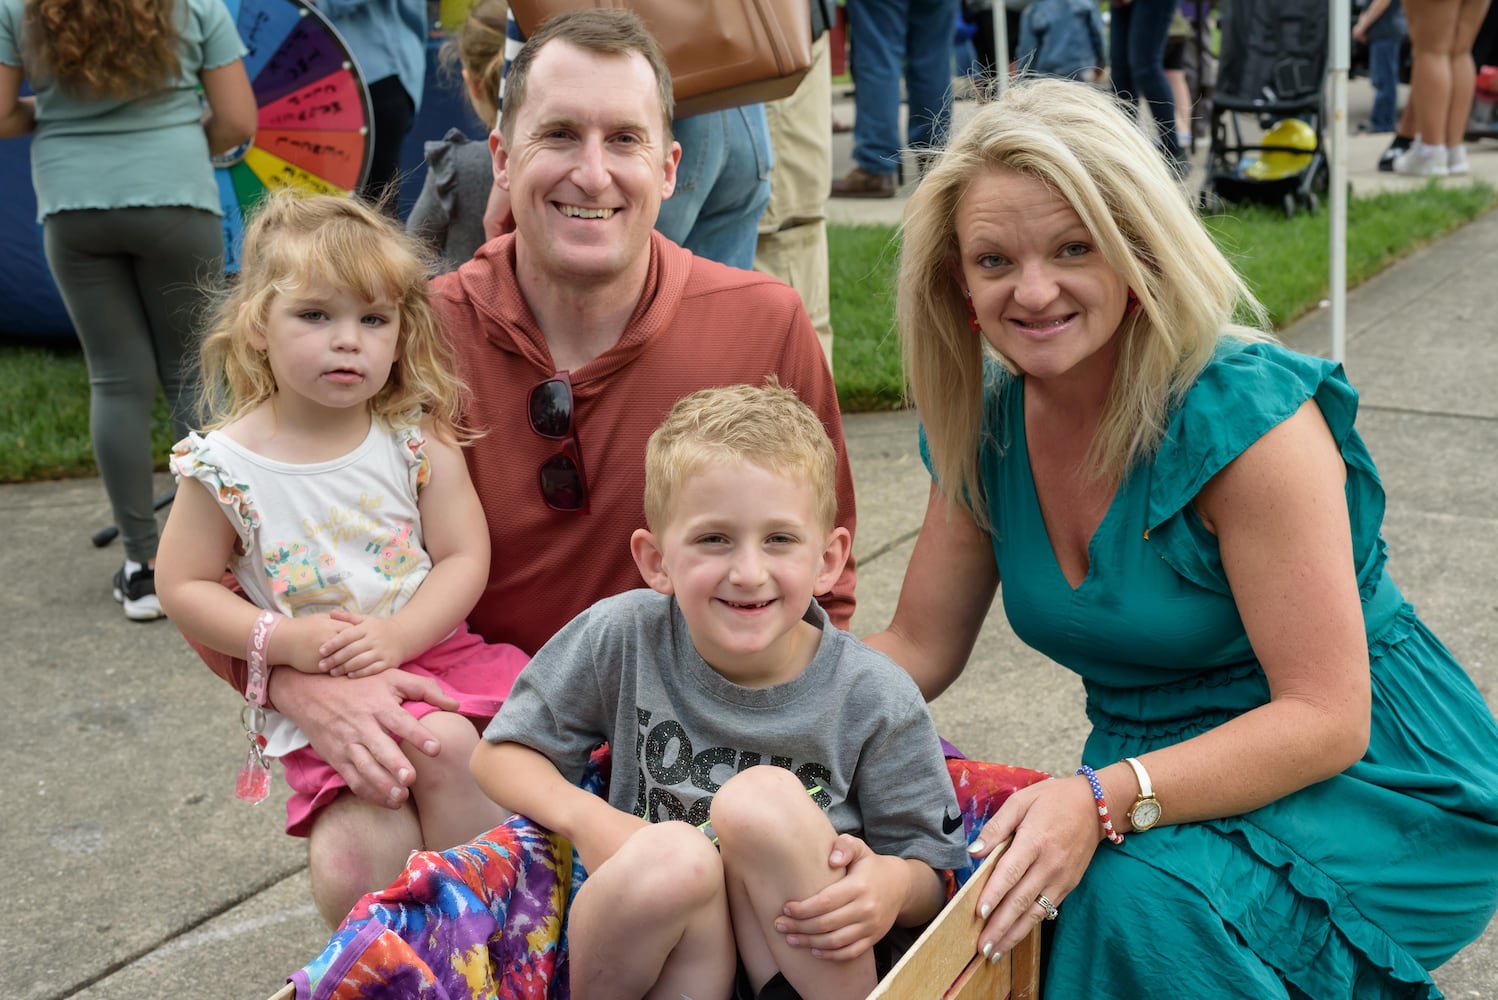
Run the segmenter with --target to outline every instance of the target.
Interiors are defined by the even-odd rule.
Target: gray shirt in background
[[[570,781],[580,781],[591,749],[605,741],[612,746],[611,806],[654,821],[682,820],[695,825],[708,821],[712,794],[738,771],[757,764],[774,764],[795,772],[806,787],[822,786],[813,796],[838,832],[858,834],[878,853],[923,861],[937,869],[962,868],[967,862],[960,813],[937,733],[919,689],[904,670],[848,633],[831,627],[823,610],[813,602],[806,619],[823,630],[814,659],[797,679],[767,688],[744,688],[721,677],[697,653],[675,599],[644,588],[604,599],[574,619],[534,655],[484,734],[486,741],[522,743],[546,755]]]

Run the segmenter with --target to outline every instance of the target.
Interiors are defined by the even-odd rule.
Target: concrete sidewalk
[[[9,731],[0,745],[0,832],[16,897],[0,916],[0,953],[6,954],[3,997],[105,1000],[167,996],[262,1000],[320,950],[328,935],[310,904],[302,843],[280,834],[285,785],[278,779],[271,800],[252,808],[232,799],[233,775],[244,753],[235,694],[206,670],[168,623],[129,624],[110,598],[108,583],[121,558],[118,548],[94,549],[88,537],[110,517],[97,480],[0,487],[0,510],[13,538],[0,552],[0,575],[16,586],[3,597],[5,646],[0,668]],[[1498,250],[1498,214],[1490,214],[1357,289],[1350,298],[1347,370],[1362,393],[1361,427],[1389,490],[1385,531],[1398,584],[1472,674],[1492,705],[1498,702],[1498,519],[1492,500],[1498,487],[1498,329],[1493,289]],[[933,707],[941,731],[971,755],[1066,773],[1075,766],[1085,725],[1079,682],[1017,642],[996,605],[969,670]],[[907,413],[850,415],[845,424],[861,508],[856,549],[860,560],[858,633],[888,622],[924,507],[928,481],[915,450],[914,415]],[[1450,997],[1498,997],[1498,925],[1436,973]],[[1291,347],[1324,355],[1330,342],[1323,313],[1286,332]],[[1472,161],[1498,160],[1498,143],[1476,148]]]

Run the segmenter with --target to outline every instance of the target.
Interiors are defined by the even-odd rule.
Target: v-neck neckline
[[[1085,549],[1088,566],[1083,576],[1074,586],[1061,567],[1040,500],[1031,462],[1028,440],[1028,424],[1025,418],[1025,386],[1022,378],[1019,383],[1018,404],[1020,433],[1018,437],[1022,453],[1018,456],[1026,482],[1028,496],[1043,538],[1052,569],[1071,595],[1079,594],[1095,576],[1097,563],[1095,549],[1097,541],[1112,518],[1128,481],[1127,476],[1120,480],[1113,493],[1101,518],[1089,537]]]

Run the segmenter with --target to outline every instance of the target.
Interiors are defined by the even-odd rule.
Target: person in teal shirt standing
[[[152,575],[159,532],[153,507],[151,416],[158,382],[171,411],[175,434],[185,436],[196,400],[183,365],[197,345],[194,327],[206,283],[222,272],[223,242],[219,193],[209,156],[244,143],[253,135],[258,108],[241,60],[246,50],[222,0],[0,0],[0,139],[36,134],[31,147],[32,176],[48,264],[87,359],[90,383],[90,423],[94,453],[124,546],[126,561],[113,580],[113,595],[132,621],[161,618]],[[20,97],[21,82],[29,76],[35,97]]]
[[[1005,614],[1016,635],[1083,679],[1091,728],[1077,773],[1018,790],[979,834],[978,855],[1009,844],[979,896],[979,953],[994,961],[1044,920],[1047,996],[1438,998],[1430,972],[1483,932],[1498,905],[1498,727],[1481,693],[1388,577],[1381,527],[1385,493],[1354,421],[1358,397],[1338,364],[1295,353],[1234,316],[1263,316],[1142,131],[1108,96],[1070,81],[1020,82],[976,114],[909,200],[904,225],[896,315],[934,487],[890,628],[867,639],[910,671],[930,699],[960,674],[1002,579]]]

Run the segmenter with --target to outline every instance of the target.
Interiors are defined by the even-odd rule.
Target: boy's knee
[[[739,846],[779,842],[792,827],[785,822],[792,810],[802,809],[811,801],[801,780],[790,771],[774,765],[759,765],[740,772],[723,785],[714,796],[711,809],[713,827],[721,842],[731,842]]]
[[[631,880],[635,885],[643,904],[668,914],[698,906],[724,892],[724,876],[720,854],[702,830],[683,822],[669,821],[654,824],[637,831],[610,863],[617,860],[631,866]]]

